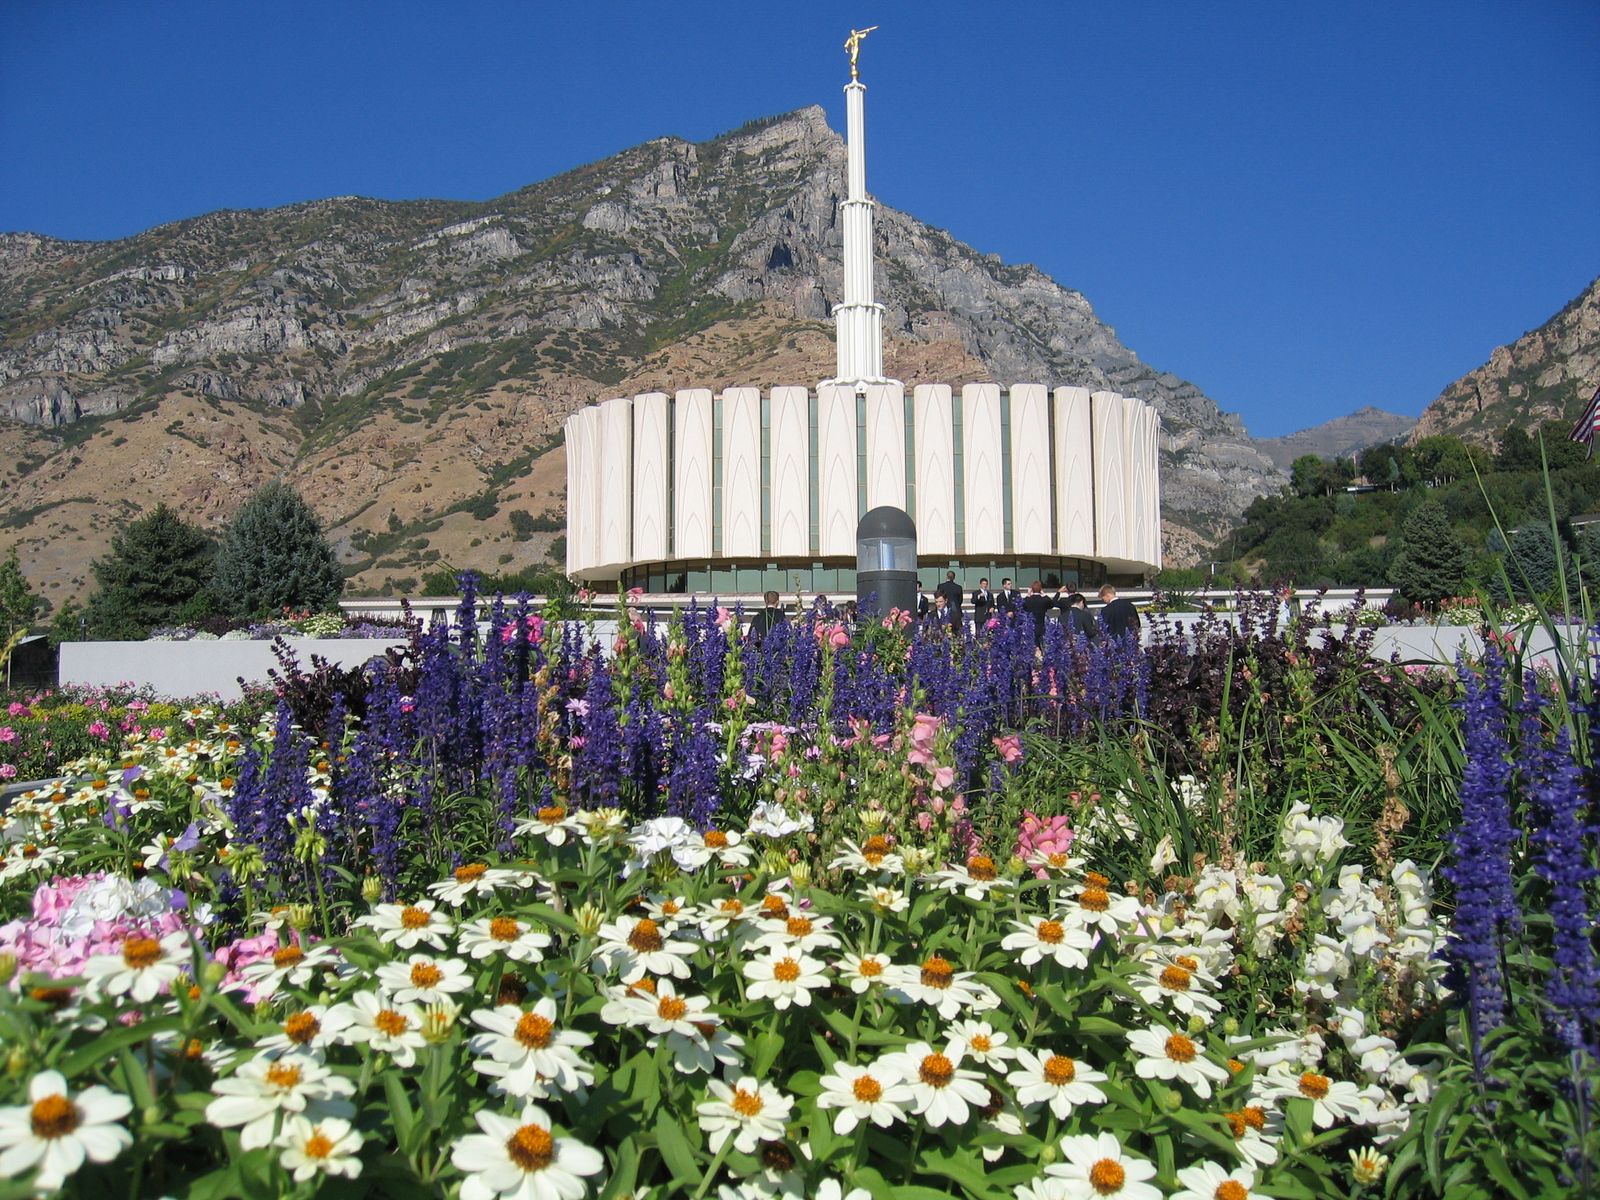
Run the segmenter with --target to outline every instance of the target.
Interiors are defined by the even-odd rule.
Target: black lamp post
[[[905,511],[891,506],[879,506],[866,513],[857,524],[857,602],[864,612],[869,595],[876,594],[877,611],[886,615],[891,609],[898,608],[914,616],[917,600],[917,552],[915,523]]]

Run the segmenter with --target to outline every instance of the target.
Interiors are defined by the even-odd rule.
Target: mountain
[[[815,106],[698,144],[665,137],[488,202],[329,199],[264,211],[220,211],[108,243],[65,242],[29,234],[0,235],[0,550],[15,541],[30,575],[53,602],[82,590],[88,565],[117,526],[163,499],[214,527],[261,481],[282,476],[298,487],[325,520],[357,590],[403,590],[440,565],[500,571],[539,563],[550,552],[565,498],[560,423],[575,408],[596,398],[658,388],[813,383],[833,368],[831,305],[840,298],[844,145]],[[879,299],[886,307],[886,371],[907,382],[1036,381],[1106,387],[1152,400],[1164,418],[1164,494],[1169,551],[1177,560],[1283,478],[1232,416],[1183,379],[1145,364],[1097,319],[1087,299],[1030,267],[983,255],[904,213],[881,207],[876,227]]]
[[[1445,388],[1425,409],[1411,435],[1412,441],[1434,434],[1449,433],[1478,444],[1491,445],[1509,424],[1531,428],[1547,420],[1575,421],[1600,382],[1600,281],[1599,277],[1550,320],[1511,343],[1495,349],[1487,362]]]
[[[1325,458],[1350,457],[1368,447],[1398,440],[1406,436],[1416,424],[1416,418],[1390,413],[1368,405],[1353,413],[1283,437],[1255,439],[1255,445],[1279,467],[1287,471],[1296,458],[1309,454]]]

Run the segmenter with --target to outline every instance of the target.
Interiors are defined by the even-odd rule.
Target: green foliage
[[[529,568],[514,573],[481,575],[477,588],[478,594],[485,597],[500,595],[508,597],[523,593],[539,597],[564,598],[572,593],[572,585],[565,575],[558,571],[544,568]],[[422,594],[427,597],[449,596],[458,594],[460,590],[458,582],[460,571],[451,567],[429,573],[422,581]]]
[[[525,510],[512,510],[509,515],[513,534],[520,540],[525,540],[535,533],[542,532],[559,533],[564,530],[564,523],[558,518],[547,513],[535,515]]]
[[[1460,594],[1466,582],[1470,557],[1467,549],[1453,531],[1443,505],[1430,497],[1415,508],[1401,527],[1398,549],[1389,569],[1388,579],[1407,600],[1430,607],[1436,606],[1445,599]]]
[[[14,634],[28,630],[42,605],[42,601],[32,589],[21,569],[17,549],[13,547],[4,561],[0,563],[0,643],[7,642]]]
[[[113,535],[109,554],[91,565],[98,587],[85,608],[86,631],[91,638],[126,640],[143,638],[154,626],[180,622],[188,606],[206,590],[212,579],[215,549],[211,540],[202,530],[185,522],[163,503],[147,516],[135,521]]]
[[[1548,526],[1537,523],[1530,523],[1513,531],[1505,566],[1513,597],[1520,600],[1542,599],[1550,595],[1557,585],[1560,558],[1565,552]]]
[[[343,575],[315,514],[291,486],[274,480],[260,487],[239,509],[223,534],[211,590],[223,610],[234,615],[264,614],[286,608],[319,610],[334,604],[343,588]]]

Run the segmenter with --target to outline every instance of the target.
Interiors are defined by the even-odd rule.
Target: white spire
[[[893,383],[882,375],[882,306],[874,301],[873,258],[873,202],[867,195],[865,186],[864,85],[854,78],[844,89],[847,101],[848,196],[842,203],[844,262],[843,301],[833,309],[836,323],[837,377],[827,382],[862,391],[869,384]]]

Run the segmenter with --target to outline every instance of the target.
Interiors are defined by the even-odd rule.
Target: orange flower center
[[[1109,1159],[1101,1159],[1094,1163],[1089,1172],[1089,1183],[1099,1195],[1111,1195],[1121,1190],[1126,1180],[1126,1170],[1118,1163]]]
[[[646,976],[644,976],[639,979],[627,985],[630,990],[646,993],[652,995],[656,995],[656,984],[654,980]]]
[[[551,1021],[536,1013],[528,1012],[521,1017],[514,1031],[514,1036],[519,1043],[531,1049],[543,1049],[549,1045],[555,1028]]]
[[[306,1142],[303,1148],[303,1153],[308,1157],[318,1159],[324,1159],[330,1156],[334,1148],[334,1142],[318,1130]]]
[[[719,911],[732,916],[737,916],[742,914],[744,910],[744,906],[741,901],[734,898],[729,898],[721,901],[719,905]]]
[[[864,1103],[874,1103],[881,1099],[883,1092],[881,1084],[869,1075],[863,1075],[853,1082],[852,1089],[855,1099]]]
[[[773,975],[776,980],[786,983],[792,983],[799,979],[801,972],[799,965],[793,958],[786,957],[774,965]]]
[[[561,806],[544,806],[538,809],[536,816],[540,822],[549,825],[557,825],[566,818],[566,809]]]
[[[758,1115],[763,1110],[763,1101],[758,1093],[752,1093],[742,1089],[737,1089],[730,1101],[730,1105],[734,1112],[744,1118],[749,1119]]]
[[[921,1081],[935,1088],[944,1088],[954,1079],[954,1066],[948,1057],[938,1052],[924,1057],[917,1073]]]
[[[808,918],[801,916],[792,916],[786,920],[786,930],[789,936],[796,938],[802,938],[810,934],[813,929],[813,922]]]
[[[950,988],[954,972],[953,965],[941,957],[936,955],[926,960],[922,965],[920,978],[923,986],[942,990]]]
[[[658,1015],[663,1019],[671,1021],[681,1020],[688,1013],[688,1006],[686,1002],[675,996],[668,996],[660,999],[658,1006]]]
[[[1228,1112],[1223,1114],[1229,1126],[1233,1136],[1236,1140],[1243,1137],[1247,1128],[1247,1122],[1242,1112]]]
[[[1308,1071],[1299,1078],[1299,1090],[1303,1096],[1316,1100],[1324,1099],[1328,1095],[1330,1088],[1330,1081],[1328,1077]]]
[[[443,979],[443,971],[438,967],[430,963],[420,962],[413,964],[410,974],[410,979],[413,986],[419,988],[432,988],[438,985]]]
[[[288,1090],[297,1086],[301,1079],[301,1071],[299,1067],[292,1064],[274,1063],[268,1067],[265,1076],[266,1082],[273,1087],[282,1090]]]
[[[161,946],[157,939],[146,937],[132,937],[125,941],[123,951],[124,962],[128,967],[136,970],[149,968],[159,961],[161,954]]]
[[[543,1169],[551,1164],[555,1156],[554,1139],[548,1130],[535,1124],[528,1124],[517,1129],[507,1141],[506,1148],[509,1158],[522,1170],[529,1173]]]
[[[726,848],[729,844],[729,839],[727,833],[717,830],[711,830],[704,834],[703,841],[706,847],[716,850]]]
[[[1102,887],[1086,887],[1079,896],[1079,902],[1082,907],[1095,912],[1105,912],[1109,907],[1109,894]]]
[[[869,864],[876,865],[886,857],[890,848],[887,839],[881,835],[873,835],[866,840],[862,847],[862,856]]]
[[[204,1044],[200,1039],[192,1038],[185,1043],[183,1050],[183,1057],[189,1061],[196,1061],[203,1057],[204,1049]]]
[[[1178,965],[1168,965],[1161,972],[1158,978],[1161,987],[1169,990],[1182,992],[1190,989],[1191,975],[1189,971]]]
[[[969,1039],[969,1045],[975,1051],[981,1054],[989,1052],[992,1048],[993,1044],[992,1040],[988,1035],[982,1034],[978,1034]]]
[[[763,913],[771,917],[788,917],[788,906],[781,896],[774,894],[769,894],[764,900],[761,907]]]
[[[975,879],[982,881],[991,881],[997,879],[997,871],[994,861],[986,855],[972,855],[967,861],[967,871]]]
[[[381,1009],[374,1018],[374,1026],[384,1034],[392,1038],[403,1034],[409,1028],[409,1023],[406,1017],[397,1011],[390,1009]]]
[[[1073,1082],[1076,1074],[1075,1060],[1066,1056],[1052,1055],[1043,1063],[1043,1076],[1046,1082],[1054,1086],[1062,1086]]]
[[[309,1044],[320,1031],[320,1022],[311,1012],[300,1012],[290,1015],[285,1021],[283,1027],[284,1033],[291,1042],[301,1045]]]
[[[81,1123],[81,1112],[65,1095],[51,1094],[33,1103],[30,1113],[32,1131],[35,1136],[42,1139],[57,1139],[71,1134]]]
[[[661,905],[661,912],[666,916],[675,916],[680,910],[680,906],[676,900],[666,900]]]
[[[1242,1119],[1251,1128],[1257,1131],[1263,1130],[1266,1122],[1265,1112],[1260,1106],[1247,1106],[1241,1110]]]
[[[280,970],[291,968],[299,964],[305,957],[304,950],[297,945],[282,946],[274,952],[272,961],[275,968]]]
[[[1064,928],[1061,922],[1050,920],[1038,922],[1036,933],[1038,940],[1044,943],[1054,945],[1060,944],[1064,938]]]
[[[1170,1060],[1182,1063],[1192,1062],[1197,1056],[1197,1048],[1195,1043],[1185,1035],[1174,1033],[1167,1038],[1165,1044],[1165,1053]]]
[[[1218,1185],[1214,1193],[1215,1200],[1247,1200],[1248,1190],[1245,1186],[1234,1180],[1228,1179]]]
[[[1177,957],[1174,961],[1186,970],[1192,973],[1198,971],[1200,967],[1199,961],[1192,956],[1186,955],[1182,955]]]
[[[665,943],[656,922],[648,918],[641,918],[627,938],[628,945],[638,952],[644,953],[661,951]]]
[[[1104,889],[1110,886],[1110,879],[1099,872],[1090,871],[1085,873],[1085,881],[1089,886]]]
[[[416,906],[405,906],[400,913],[400,923],[403,929],[412,930],[424,928],[430,924],[432,915],[429,911]]]
[[[858,972],[861,976],[869,978],[880,976],[884,969],[882,964],[875,959],[865,958],[859,962]]]
[[[1229,1058],[1226,1065],[1231,1073],[1238,1074],[1244,1071],[1246,1065],[1242,1061],[1236,1058]]]
[[[476,863],[465,865],[455,869],[453,876],[458,883],[466,884],[478,881],[486,875],[488,868],[486,864]]]
[[[519,922],[514,919],[506,917],[497,917],[491,920],[488,929],[490,937],[494,940],[502,942],[514,942],[520,934],[521,928]]]

